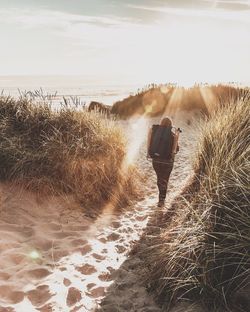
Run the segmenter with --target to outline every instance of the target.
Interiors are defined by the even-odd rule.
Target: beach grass
[[[98,212],[106,202],[112,202],[119,207],[119,203],[128,202],[136,192],[136,171],[123,164],[126,154],[126,139],[122,130],[110,119],[94,112],[89,113],[86,109],[65,102],[56,107],[52,107],[46,100],[36,101],[26,96],[21,96],[18,100],[11,97],[0,96],[0,182],[9,182],[18,184],[29,190],[43,194],[73,194],[89,213]]]
[[[167,310],[175,303],[181,300],[185,301],[202,302],[205,311],[250,311],[249,291],[250,279],[250,185],[249,181],[250,171],[250,104],[249,95],[244,98],[225,103],[220,108],[214,109],[209,118],[201,127],[201,137],[194,166],[195,174],[192,181],[175,200],[161,222],[161,232],[148,238],[150,246],[142,252],[148,268],[146,279],[150,290],[154,292],[157,299]]]
[[[111,113],[116,115],[120,118],[125,119],[135,116],[141,116],[152,117],[161,116],[165,114],[172,115],[174,116],[178,111],[196,111],[203,115],[208,116],[214,108],[222,105],[227,102],[245,98],[249,94],[249,89],[233,85],[226,85],[220,84],[216,85],[198,84],[191,87],[187,88],[172,84],[158,85],[153,84],[124,99],[113,104],[111,109]]]

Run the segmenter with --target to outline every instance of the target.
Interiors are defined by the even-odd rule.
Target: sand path
[[[144,248],[145,241],[143,239],[136,242],[132,247],[132,251],[124,263],[115,273],[115,280],[106,292],[106,296],[102,301],[99,308],[95,311],[102,312],[123,312],[127,311],[136,312],[158,312],[162,311],[158,306],[152,297],[147,291],[145,286],[142,281],[140,274],[144,264],[139,251]],[[197,133],[191,128],[180,122],[179,123],[184,131],[180,139],[180,152],[176,158],[174,168],[170,179],[166,203],[163,212],[169,208],[173,199],[178,195],[184,186],[192,176],[192,160],[197,139]],[[150,161],[143,161],[143,157],[139,165],[148,176],[147,185],[147,192],[148,204],[153,205],[153,209],[149,213],[148,223],[142,234],[150,235],[151,231],[155,233],[161,230],[159,227],[155,228],[155,225],[151,225],[150,218],[154,219],[155,213],[160,210],[156,207],[158,196],[155,175]],[[174,308],[173,312],[194,311],[198,312],[198,310],[194,310],[188,306],[182,304]],[[142,149],[142,155],[145,154],[145,145]]]
[[[160,311],[140,281],[140,276],[137,276],[137,268],[143,264],[137,256],[127,256],[131,249],[135,247],[147,225],[149,218],[156,211],[157,195],[156,180],[150,163],[145,158],[145,144],[141,149],[139,160],[139,165],[148,177],[145,183],[143,198],[123,215],[115,215],[107,210],[95,221],[84,216],[81,210],[71,198],[48,198],[41,201],[32,194],[10,185],[0,185],[1,200],[0,217],[0,312],[64,311],[63,312],[84,311]],[[191,156],[190,151],[195,143],[193,130],[186,125],[181,140],[181,150],[176,159],[175,167],[170,180],[167,206],[186,182],[192,172],[190,162]]]

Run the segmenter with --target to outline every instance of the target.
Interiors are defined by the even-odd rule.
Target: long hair
[[[168,127],[172,127],[173,125],[172,119],[171,118],[167,116],[168,117],[163,117],[161,120],[160,125],[163,126]]]

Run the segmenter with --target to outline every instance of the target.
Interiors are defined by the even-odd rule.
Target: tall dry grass
[[[171,213],[166,214],[162,231],[150,241],[151,246],[144,254],[149,270],[147,281],[151,289],[162,304],[168,308],[178,300],[184,300],[201,301],[204,305],[204,311],[213,311],[213,308],[224,309],[228,311],[250,311],[249,289],[250,283],[250,183],[250,100],[246,97],[245,99],[230,103],[213,112],[209,120],[203,125],[202,134],[195,165],[195,176],[193,181],[174,202]]]
[[[95,113],[90,113],[75,106],[69,106],[66,102],[56,109],[52,109],[51,105],[44,101],[34,104],[29,97],[24,96],[16,100],[10,97],[2,97],[0,99],[0,181],[18,183],[32,191],[50,194],[73,194],[81,204],[88,208],[89,213],[97,212],[106,202],[111,201],[118,203],[128,200],[135,192],[135,174],[132,174],[130,169],[123,166],[123,162],[125,157],[126,141],[121,129],[117,127],[113,121]]]
[[[111,109],[111,113],[125,119],[134,116],[138,116],[142,115],[150,117],[160,116],[165,113],[172,114],[180,110],[185,111],[199,111],[205,115],[209,115],[212,107],[219,106],[228,101],[241,99],[246,97],[249,91],[247,88],[241,88],[234,85],[222,85],[224,84],[212,85],[202,84],[187,88],[170,84],[164,85],[150,85],[148,88],[144,89],[136,94],[115,103],[114,104]]]

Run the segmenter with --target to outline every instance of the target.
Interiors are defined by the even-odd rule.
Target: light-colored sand
[[[156,179],[150,162],[145,159],[145,146],[140,150],[139,165],[149,178],[144,181],[145,185],[141,200],[122,215],[116,215],[106,206],[102,215],[96,220],[88,219],[83,213],[80,207],[70,198],[49,198],[41,200],[34,195],[17,187],[6,184],[0,185],[0,308],[0,312],[16,311],[21,312],[39,311],[43,312],[56,311],[93,311],[97,309],[105,311],[160,311],[140,281],[140,276],[137,276],[137,268],[143,264],[137,256],[127,257],[128,253],[140,239],[150,217],[156,209],[157,196]],[[168,205],[173,197],[179,192],[191,174],[190,153],[195,142],[194,133],[189,126],[185,127],[180,143],[181,149],[176,159],[175,167],[171,177],[168,196]],[[139,146],[142,142],[134,142],[131,135],[131,147]],[[131,157],[135,156],[133,152]]]

